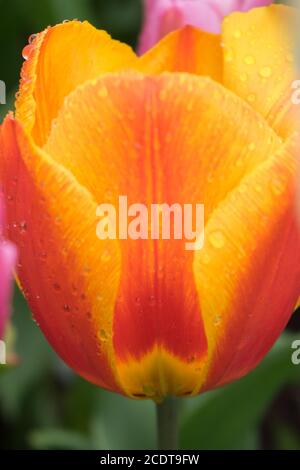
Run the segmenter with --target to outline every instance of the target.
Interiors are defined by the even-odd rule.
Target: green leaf
[[[87,438],[81,434],[67,430],[56,428],[52,429],[38,430],[32,432],[29,437],[29,442],[33,449],[46,450],[90,450]]]
[[[247,448],[248,434],[253,431],[260,422],[267,407],[286,381],[299,380],[300,369],[291,363],[291,344],[295,338],[289,335],[283,335],[268,355],[254,371],[244,378],[220,389],[192,399],[186,403],[186,410],[182,420],[181,432],[180,436],[181,448],[186,449],[230,449]]]

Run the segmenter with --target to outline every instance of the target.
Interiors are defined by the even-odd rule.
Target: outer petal
[[[96,203],[87,190],[79,185],[71,174],[62,167],[50,160],[46,153],[39,150],[17,122],[11,117],[7,117],[1,129],[1,146],[3,153],[0,164],[0,174],[5,196],[8,202],[8,237],[15,242],[19,249],[18,275],[25,295],[37,321],[51,344],[68,364],[87,379],[103,387],[115,390],[119,390],[114,369],[114,360],[112,348],[112,316],[119,283],[120,267],[120,256],[115,241],[101,241],[96,238]]]
[[[295,192],[297,169],[297,148],[290,142],[269,160],[265,162],[243,179],[241,183],[221,204],[213,213],[206,227],[206,240],[205,249],[195,256],[194,272],[208,339],[208,358],[201,388],[207,389],[227,383],[244,375],[257,365],[273,344],[291,316],[300,288],[300,240],[295,217]],[[216,272],[222,272],[222,276],[216,276]]]
[[[111,39],[106,32],[98,30],[87,22],[71,21],[48,29],[37,35],[31,44],[24,49],[23,54],[27,60],[23,65],[21,84],[19,95],[16,105],[16,118],[23,122],[28,132],[32,133],[35,140],[39,145],[44,144],[50,129],[52,120],[56,117],[65,97],[80,84],[101,74],[128,67],[134,64],[136,57],[130,47]]]
[[[241,100],[210,79],[184,74],[167,74],[157,77],[147,77],[133,73],[107,76],[86,84],[67,98],[56,122],[45,148],[52,158],[72,172],[80,184],[88,189],[99,203],[110,202],[118,207],[118,195],[128,195],[128,204],[139,202],[148,205],[152,203],[204,203],[207,219],[230,191],[234,190],[245,176],[259,166],[281,147],[281,141],[260,116]],[[193,270],[193,253],[185,250],[185,240],[122,240],[120,244],[122,263],[120,285],[114,316],[114,345],[120,379],[127,393],[136,396],[151,396],[158,398],[168,393],[184,395],[198,391],[207,357],[206,320],[201,311]]]
[[[167,36],[148,52],[141,57],[137,63],[136,68],[147,73],[158,74],[166,71],[171,72],[187,72],[200,75],[208,76],[220,82],[222,78],[222,49],[220,43],[221,41],[220,36],[204,32],[191,26],[187,26]]]
[[[234,13],[225,19],[223,25],[224,61],[224,76],[223,81],[224,85],[246,100],[265,117],[272,127],[283,137],[290,136],[294,129],[299,129],[298,109],[291,101],[291,86],[296,77],[295,67],[293,63],[293,57],[295,18],[295,9],[280,5],[274,5],[266,8],[255,9],[245,14],[241,13]]]

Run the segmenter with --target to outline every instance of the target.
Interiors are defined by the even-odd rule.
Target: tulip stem
[[[158,450],[178,450],[178,410],[177,399],[173,397],[168,397],[161,403],[156,405],[157,415],[157,422],[158,444]]]

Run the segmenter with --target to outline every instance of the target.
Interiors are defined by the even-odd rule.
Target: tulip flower
[[[167,395],[188,396],[231,382],[252,370],[270,349],[290,318],[300,291],[300,266],[299,237],[295,212],[297,161],[295,138],[299,122],[297,111],[290,98],[290,85],[295,78],[292,52],[293,40],[289,35],[286,21],[293,21],[294,9],[282,6],[272,6],[231,15],[224,21],[222,35],[214,35],[189,26],[173,32],[139,59],[128,46],[111,39],[105,32],[94,29],[89,23],[74,21],[49,28],[32,39],[23,52],[25,59],[15,113],[7,116],[1,128],[1,150],[0,177],[7,201],[8,225],[7,235],[20,249],[18,277],[35,319],[57,353],[80,375],[101,387],[135,398],[150,398],[158,401]],[[99,217],[97,209],[103,202],[117,207],[120,196],[126,196],[129,204],[205,204],[205,240],[202,250],[185,250],[186,239],[100,238],[96,234]]]
[[[3,204],[2,197],[0,197],[0,339],[4,339],[5,328],[7,324],[9,312],[9,301],[11,293],[11,287],[14,267],[16,255],[16,251],[14,245],[3,238],[2,230],[3,228]]]
[[[144,22],[139,44],[139,53],[143,53],[153,46],[168,33],[186,25],[190,25],[198,27],[206,31],[216,33],[220,32],[223,18],[231,13],[235,11],[247,11],[253,8],[270,5],[274,0],[144,0],[144,5],[145,9],[144,16]]]

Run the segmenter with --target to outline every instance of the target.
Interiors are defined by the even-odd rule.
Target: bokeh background
[[[19,365],[0,367],[0,449],[155,449],[155,409],[151,402],[132,401],[103,391],[82,380],[63,364],[48,345],[38,327],[34,322],[23,298],[16,288],[14,297],[12,327],[9,335],[10,349],[18,355]],[[291,363],[291,344],[296,339],[300,339],[300,311],[293,316],[288,327],[272,350],[256,370],[238,382],[196,398],[181,400],[180,446],[184,449],[300,449],[300,367]],[[99,28],[106,29],[112,36],[135,46],[142,18],[141,0],[0,0],[0,79],[5,81],[7,86],[7,105],[0,105],[0,121],[8,109],[12,109],[22,62],[21,52],[30,35],[65,19],[87,19]]]

